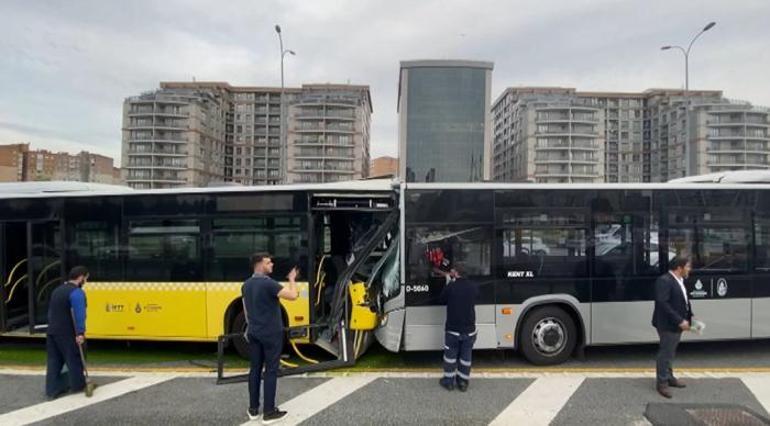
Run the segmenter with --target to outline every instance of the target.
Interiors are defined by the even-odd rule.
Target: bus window
[[[586,266],[586,233],[584,229],[575,228],[547,229],[535,229],[517,228],[502,230],[502,259],[501,266],[506,270],[526,271],[532,273],[531,278],[548,277],[587,277]]]
[[[436,226],[417,226],[408,230],[407,241],[412,242],[408,256],[407,279],[414,281],[439,276],[435,271],[445,259],[454,264],[460,264],[464,275],[471,277],[485,277],[491,274],[491,236],[488,228],[476,226]]]
[[[745,270],[747,266],[748,238],[744,227],[714,227],[701,225],[693,228],[669,228],[669,250],[678,253],[690,253],[693,258],[693,268],[703,270]]]
[[[275,264],[272,276],[279,281],[284,278],[292,266],[300,266],[300,276],[306,277],[307,249],[307,241],[303,218],[299,216],[287,217],[233,218],[213,219],[212,224],[212,252],[208,259],[208,281],[244,281],[251,273],[248,262],[251,255],[256,252],[265,252],[271,255]]]
[[[755,269],[765,271],[770,270],[770,221],[762,220],[758,219],[755,224],[755,245],[756,255],[754,263]]]
[[[187,281],[200,281],[201,275],[199,242],[200,232],[198,222],[194,220],[164,220],[160,221],[132,221],[129,226],[127,257],[131,268],[127,278],[131,280],[166,281],[182,282]]]
[[[71,231],[71,240],[68,244],[68,257],[70,265],[87,265],[93,281],[119,281],[123,279],[119,241],[119,221],[112,223],[105,221],[88,221],[74,224]]]

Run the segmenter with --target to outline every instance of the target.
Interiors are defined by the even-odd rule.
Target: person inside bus
[[[673,376],[672,363],[683,331],[689,330],[693,315],[691,306],[684,283],[690,272],[693,264],[688,256],[678,255],[669,262],[669,271],[658,278],[655,283],[655,299],[652,325],[656,328],[660,341],[656,362],[656,391],[665,398],[673,398],[669,387],[684,388],[685,384]]]
[[[82,288],[88,278],[89,273],[86,267],[77,266],[71,269],[67,281],[56,288],[51,295],[48,308],[48,323],[46,343],[47,360],[46,383],[46,394],[50,399],[54,399],[69,391],[75,392],[83,390],[86,385],[82,362],[80,356],[78,346],[85,344],[86,320],[86,296]],[[65,363],[69,371],[69,385],[62,383],[62,369]]]
[[[251,256],[251,262],[253,274],[242,286],[242,298],[247,320],[247,329],[245,336],[249,344],[250,358],[250,367],[248,388],[249,392],[249,401],[248,415],[251,420],[257,420],[259,413],[259,400],[264,368],[264,406],[262,424],[270,424],[283,418],[288,413],[278,409],[275,404],[276,386],[284,333],[279,299],[295,300],[300,296],[295,281],[298,274],[297,268],[292,268],[287,276],[288,283],[285,287],[270,277],[274,266],[270,255],[263,253],[257,253]]]
[[[446,305],[445,340],[443,358],[443,376],[440,380],[440,385],[450,391],[456,387],[462,392],[467,391],[469,385],[473,346],[476,340],[477,331],[475,321],[475,304],[479,291],[476,283],[461,276],[457,264],[453,265],[448,261],[442,263],[440,271],[446,278],[447,282],[440,296],[440,301]]]

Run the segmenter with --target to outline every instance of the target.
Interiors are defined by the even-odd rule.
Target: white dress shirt
[[[689,303],[687,294],[683,279],[678,276],[671,271],[669,271],[670,273],[675,279],[679,285],[679,286],[684,297],[686,304]]]

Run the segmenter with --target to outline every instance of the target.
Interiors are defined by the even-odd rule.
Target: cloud
[[[690,1],[619,2],[607,0],[485,1],[395,0],[289,1],[245,0],[221,2],[183,0],[115,2],[76,0],[70,2],[6,0],[0,6],[0,144],[34,139],[38,144],[67,145],[119,155],[122,104],[123,98],[156,88],[160,81],[197,79],[263,86],[280,85],[278,45],[273,25],[281,23],[285,45],[298,53],[286,59],[287,86],[316,82],[347,82],[370,85],[374,104],[371,151],[373,155],[397,155],[396,103],[399,60],[422,58],[462,58],[494,61],[493,99],[509,86],[548,85],[575,87],[581,90],[638,91],[654,87],[682,87],[683,61],[679,52],[660,52],[661,44],[684,44],[706,23],[714,19],[718,25],[700,39],[691,54],[691,88],[723,89],[727,96],[770,106],[770,94],[765,83],[770,57],[764,54],[770,30],[765,22],[770,6],[766,0],[742,1],[740,7],[717,0],[699,1],[696,9]]]

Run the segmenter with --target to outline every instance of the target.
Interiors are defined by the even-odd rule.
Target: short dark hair
[[[265,258],[269,258],[273,257],[268,253],[264,252],[258,252],[251,255],[250,263],[252,270],[259,263],[263,261]]]
[[[85,276],[89,275],[89,273],[88,269],[84,266],[79,265],[72,268],[69,273],[68,278],[71,280],[75,280],[83,276]]]
[[[676,256],[669,261],[669,269],[673,271],[674,270],[685,267],[689,263],[691,262],[691,257],[688,255],[681,254]]]

